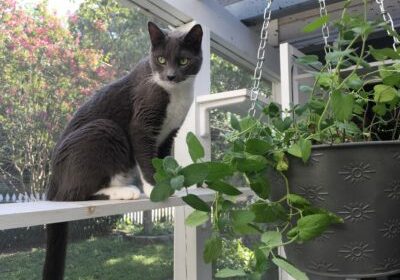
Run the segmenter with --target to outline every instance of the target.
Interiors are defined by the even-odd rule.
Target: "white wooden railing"
[[[25,192],[24,194],[20,193],[8,193],[0,194],[0,204],[11,203],[23,203],[41,201],[45,201],[46,199],[45,193],[40,193],[28,194]],[[150,216],[152,224],[160,221],[174,222],[174,207],[168,207],[166,208],[162,208],[152,209]],[[142,225],[144,222],[144,211],[133,211],[135,212],[124,213],[122,218],[124,222]]]

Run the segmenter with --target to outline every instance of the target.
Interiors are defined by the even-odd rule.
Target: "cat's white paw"
[[[145,195],[149,198],[150,198],[151,193],[154,187],[155,186],[153,186],[145,181],[143,179],[143,191]]]
[[[94,194],[97,195],[108,195],[110,200],[135,200],[140,198],[141,193],[139,189],[135,186],[131,185],[133,186],[115,187],[111,187],[102,189],[96,193]]]

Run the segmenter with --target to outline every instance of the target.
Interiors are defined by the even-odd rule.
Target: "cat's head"
[[[178,83],[192,79],[200,70],[202,62],[202,52],[201,47],[203,32],[201,26],[198,24],[194,25],[188,32],[172,31],[161,30],[155,23],[149,21],[148,27],[151,43],[150,63],[155,79],[160,83],[171,86]]]

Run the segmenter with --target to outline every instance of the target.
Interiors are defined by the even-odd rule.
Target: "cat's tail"
[[[43,280],[61,280],[63,279],[65,264],[66,252],[68,233],[68,223],[66,222],[50,224],[46,225],[47,235],[47,242],[46,255],[45,262],[43,270]]]

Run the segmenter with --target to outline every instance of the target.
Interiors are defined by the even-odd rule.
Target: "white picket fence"
[[[20,193],[11,193],[0,194],[0,203],[20,203],[36,201],[46,200],[46,196],[45,193],[35,193],[29,194],[25,192],[24,194]],[[151,220],[153,223],[161,221],[172,222],[174,221],[174,207],[166,207],[168,208],[152,209],[151,212]],[[143,211],[137,211],[135,212],[127,213],[123,215],[123,220],[128,223],[134,224],[138,224],[143,225]]]

